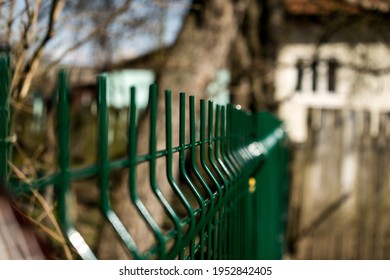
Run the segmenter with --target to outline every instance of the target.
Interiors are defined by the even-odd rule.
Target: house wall
[[[276,98],[281,102],[279,114],[286,121],[286,125],[293,142],[304,142],[307,138],[307,112],[308,108],[369,110],[373,120],[378,119],[379,113],[390,111],[390,40],[389,31],[384,31],[372,26],[358,22],[354,25],[343,28],[331,35],[326,43],[319,43],[327,31],[327,27],[317,23],[308,22],[304,24],[300,21],[295,23],[290,20],[283,44],[278,55],[275,77],[276,85]],[[337,62],[335,89],[334,93],[328,90],[328,63],[332,58]],[[297,90],[298,76],[297,63],[301,59],[304,67],[301,89]],[[317,59],[317,84],[315,92],[313,88],[313,72],[310,64]],[[378,121],[373,121],[370,130],[372,134],[378,134]]]

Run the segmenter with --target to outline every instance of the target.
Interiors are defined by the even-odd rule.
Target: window
[[[336,93],[337,75],[338,63],[336,59],[333,58],[325,60],[320,60],[316,58],[311,61],[305,61],[302,59],[298,60],[295,66],[297,75],[296,86],[296,92],[308,92],[315,93],[319,91],[326,91],[329,93]]]
[[[328,79],[328,91],[332,93],[334,93],[336,90],[336,73],[338,66],[336,59],[330,59],[328,62],[328,71],[327,75]]]
[[[302,91],[303,73],[304,69],[304,65],[302,60],[298,60],[297,65],[296,63],[297,77],[296,91]]]
[[[318,61],[316,58],[311,64],[312,80],[312,91],[315,92],[317,91],[318,72],[317,67],[318,69]]]

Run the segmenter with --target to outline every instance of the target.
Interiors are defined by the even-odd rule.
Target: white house
[[[292,140],[296,142],[305,142],[307,135],[307,116],[308,108],[316,108],[365,110],[371,112],[371,133],[375,134],[378,130],[378,121],[380,112],[390,112],[390,2],[383,0],[356,0],[350,3],[334,0],[286,0],[286,30],[277,60],[277,66],[275,74],[276,90],[276,98],[282,102],[279,113],[284,120]]]

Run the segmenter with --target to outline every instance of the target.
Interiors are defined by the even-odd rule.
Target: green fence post
[[[206,157],[206,113],[205,100],[201,99],[200,102],[200,142],[201,140],[200,149],[201,149],[200,153],[201,165],[203,169],[208,175],[211,179],[216,189],[216,195],[219,198],[215,206],[218,210],[222,202],[222,194],[223,196],[222,188],[220,184],[213,173],[208,165]],[[216,259],[217,251],[217,244],[216,240],[217,236],[217,214],[215,213],[213,218],[213,222],[209,224],[208,235],[209,235],[208,240],[209,243],[207,248],[208,258],[211,259],[211,254],[213,251],[213,258]],[[213,189],[212,191],[215,193],[215,191]],[[212,139],[207,139],[210,141]]]
[[[9,87],[10,80],[9,67],[9,59],[4,55],[0,54],[0,180],[7,181],[8,177],[8,157],[9,135]]]
[[[128,181],[130,197],[132,202],[136,207],[138,211],[143,217],[156,238],[158,245],[158,254],[161,259],[165,258],[166,254],[166,241],[162,231],[140,198],[137,191],[138,186],[137,185],[136,169],[138,164],[137,159],[137,114],[136,97],[136,93],[135,88],[132,88],[131,91],[130,110],[129,117],[128,141],[129,175]]]
[[[215,133],[218,140],[220,141],[216,141],[215,150],[215,154],[219,163],[223,168],[223,169],[229,178],[232,186],[236,181],[236,175],[237,175],[236,171],[232,166],[226,148],[229,141],[230,135],[226,135],[226,125],[225,106],[221,106],[217,105],[216,110],[216,129]],[[227,190],[231,191],[232,189]]]
[[[176,233],[175,244],[174,246],[167,255],[166,258],[172,258],[178,251],[179,246],[181,245],[182,235],[182,229],[181,224],[179,218],[164,195],[161,191],[157,181],[156,172],[157,174],[157,132],[158,90],[157,85],[153,84],[150,88],[150,93],[149,97],[150,103],[150,125],[149,148],[149,153],[150,157],[149,164],[149,179],[152,190],[158,200],[161,204],[165,212],[174,224],[175,229]]]
[[[69,208],[72,207],[70,200],[71,174],[69,166],[70,164],[70,120],[69,97],[69,92],[67,78],[67,73],[63,70],[59,71],[58,84],[58,109],[57,113],[58,119],[57,135],[58,149],[58,162],[59,172],[56,187],[56,193],[58,205],[57,206],[57,215],[61,228],[66,235],[69,241],[80,256],[84,259],[96,259],[94,255],[78,231],[73,226],[69,216]]]
[[[107,99],[107,79],[105,75],[101,75],[97,77],[98,93],[97,103],[98,113],[98,141],[99,153],[98,157],[99,165],[100,202],[102,208],[104,212],[111,208],[109,194],[109,157],[108,134],[108,122]]]
[[[64,228],[69,228],[70,224],[67,209],[67,197],[70,187],[70,175],[68,171],[70,161],[69,148],[70,121],[69,108],[69,100],[67,81],[67,73],[62,69],[59,73],[58,82],[58,109],[57,113],[58,119],[57,135],[58,149],[58,165],[60,170],[59,182],[60,184],[57,188],[58,210],[58,217],[60,222]]]
[[[190,142],[191,146],[190,150],[191,166],[193,172],[194,172],[195,176],[200,183],[200,184],[206,192],[210,201],[208,212],[209,214],[213,210],[215,206],[213,193],[200,172],[197,165],[197,155],[196,138],[195,115],[195,103],[194,96],[190,96]],[[204,226],[200,233],[200,258],[204,260],[204,245],[205,239],[209,240],[209,234],[206,235],[205,228]],[[210,223],[206,226],[210,229]]]
[[[169,182],[173,190],[180,200],[186,210],[188,214],[189,222],[189,226],[181,244],[182,246],[191,239],[194,232],[196,222],[195,218],[195,214],[190,203],[183,193],[179,186],[174,178],[172,167],[173,162],[172,139],[172,110],[171,91],[166,89],[165,94],[165,99],[166,131],[166,148],[167,152],[166,161],[166,175]],[[184,259],[185,249],[178,248],[179,252],[179,259]],[[172,250],[174,255],[177,251]]]
[[[284,133],[281,128],[281,122],[273,116],[267,113],[257,113],[256,126],[257,130],[256,135],[258,139],[262,139],[263,146],[266,152],[266,155],[264,163],[255,176],[258,183],[258,191],[257,195],[258,203],[259,218],[257,226],[257,231],[259,234],[258,252],[257,259],[280,259],[283,245],[280,236],[282,234],[280,225],[281,223],[281,196],[282,186],[281,182],[285,179],[281,175],[280,168],[283,163],[280,160],[280,143],[283,139]]]
[[[210,164],[212,169],[217,173],[221,183],[220,186],[221,189],[219,195],[219,199],[221,206],[219,209],[216,219],[216,229],[214,232],[215,243],[217,243],[217,248],[214,255],[214,259],[224,259],[224,250],[226,246],[226,240],[225,236],[226,232],[225,227],[226,223],[225,210],[224,204],[226,203],[227,191],[231,186],[231,182],[229,179],[229,175],[223,171],[223,167],[216,162],[217,158],[216,154],[219,150],[219,145],[220,139],[218,139],[218,134],[219,116],[215,116],[215,125],[214,122],[214,106],[212,101],[208,101],[208,139],[209,143],[208,148],[208,160]],[[217,110],[216,115],[219,115],[219,105]]]
[[[99,75],[97,79],[98,91],[97,105],[98,109],[98,148],[99,154],[98,158],[99,166],[99,172],[100,202],[100,207],[103,214],[114,230],[118,237],[135,259],[140,259],[142,258],[137,250],[137,246],[122,222],[113,210],[111,206],[109,192],[109,147],[108,142],[109,126],[108,128],[109,121],[107,101],[107,77],[104,75]]]
[[[199,206],[200,212],[196,226],[196,228],[204,222],[205,218],[205,202],[201,194],[192,181],[186,170],[186,159],[185,155],[186,145],[185,141],[186,127],[186,121],[185,123],[186,117],[186,95],[183,91],[180,94],[180,103],[179,122],[180,120],[179,129],[179,171],[185,182],[195,197]],[[190,241],[189,256],[190,259],[195,259],[195,253],[196,249],[195,246],[196,234],[196,230],[193,236]]]

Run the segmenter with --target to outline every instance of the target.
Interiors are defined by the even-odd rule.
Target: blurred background
[[[390,201],[389,150],[390,124],[390,0],[128,0],[99,0],[87,1],[65,0],[0,0],[0,52],[10,52],[13,71],[11,87],[11,102],[14,112],[12,120],[13,150],[12,172],[21,179],[30,180],[52,171],[56,158],[54,109],[57,70],[62,67],[68,70],[71,87],[72,133],[72,167],[82,167],[96,162],[96,75],[103,72],[107,74],[109,86],[110,133],[109,138],[111,160],[126,155],[129,85],[137,85],[138,95],[140,137],[147,137],[143,123],[147,123],[148,86],[157,81],[161,90],[170,88],[178,101],[178,93],[183,90],[200,98],[212,99],[218,104],[234,103],[249,111],[267,110],[276,114],[283,120],[291,142],[291,179],[286,258],[301,259],[390,259]],[[97,189],[84,187],[97,184],[93,179],[74,185],[80,229],[88,242],[97,248],[103,258],[122,258],[122,253],[107,249],[113,244],[102,244],[101,240],[110,240],[98,212]],[[131,211],[124,206],[125,172],[121,171],[111,175],[116,209],[123,214]],[[47,207],[39,210],[35,205],[39,199],[35,198],[34,202],[27,203],[28,215],[40,223],[48,219]],[[52,255],[70,257],[67,248],[60,248]],[[143,239],[142,231],[134,230],[135,238]],[[172,119],[178,123],[178,105]],[[158,139],[160,148],[165,144],[163,135]],[[139,149],[141,153],[146,151],[141,142]],[[174,137],[174,147],[178,142],[178,137]]]

